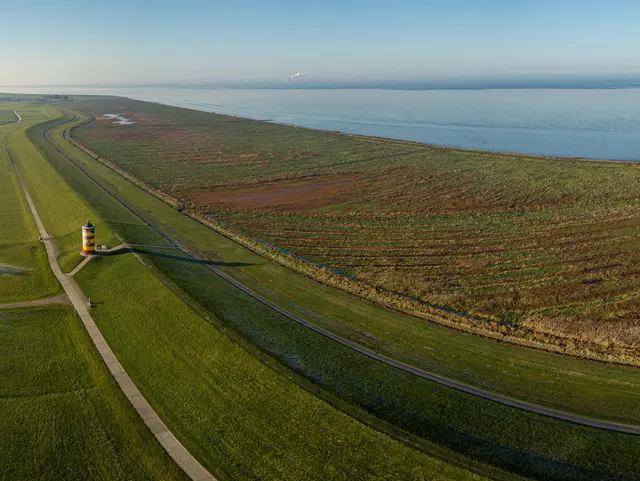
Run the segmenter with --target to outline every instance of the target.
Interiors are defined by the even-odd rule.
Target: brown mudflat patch
[[[316,206],[328,203],[342,194],[348,193],[355,187],[361,187],[368,184],[371,179],[336,179],[331,181],[317,182],[285,186],[281,184],[270,184],[248,189],[241,192],[236,191],[230,192],[197,192],[185,194],[186,198],[202,204],[224,204],[235,207],[244,208],[277,207],[298,210],[306,204],[312,203]]]

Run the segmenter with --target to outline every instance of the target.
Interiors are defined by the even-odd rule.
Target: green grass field
[[[133,203],[148,216],[186,244],[211,259],[232,264],[226,271],[280,305],[318,324],[350,339],[407,362],[475,385],[534,402],[589,415],[632,423],[640,422],[637,406],[640,401],[640,389],[637,369],[587,362],[466,335],[411,317],[377,307],[341,292],[328,288],[263,259],[190,219],[134,186],[110,170],[81,153],[59,137],[62,132],[54,129],[52,137],[68,153],[83,161],[86,168],[106,181],[110,187]],[[170,278],[189,278],[192,285],[182,285],[189,295],[207,297],[202,291],[209,285],[219,285],[218,278],[194,265],[189,267],[196,275],[183,274],[167,265],[165,270]],[[78,191],[93,197],[96,191],[68,162],[55,161]],[[109,204],[92,197],[92,204],[111,214],[116,210]],[[132,221],[118,220],[118,226],[129,226]],[[159,242],[154,236],[149,243]]]
[[[75,130],[74,135],[101,155],[151,185],[191,204],[209,210],[214,217],[283,249],[381,287],[457,313],[467,313],[508,326],[525,336],[530,329],[557,346],[576,346],[573,351],[588,355],[598,350],[621,360],[639,359],[638,306],[638,247],[634,237],[640,215],[636,192],[640,186],[640,170],[633,164],[540,158],[445,149],[409,143],[331,134],[121,99],[89,99],[73,104],[97,117],[96,121]],[[99,116],[112,110],[127,114],[137,124],[121,127]]]
[[[0,479],[9,481],[66,479],[73,480],[103,479],[113,480],[148,479],[184,480],[186,476],[169,458],[140,419],[108,372],[79,319],[70,307],[0,310],[0,449]],[[44,248],[38,240],[38,232],[2,141],[0,152],[0,206],[1,242],[0,261],[28,269],[21,276],[0,272],[0,301],[24,301],[59,293],[61,289],[50,270]],[[25,129],[42,119],[42,108],[30,109],[28,105],[20,105],[20,112],[26,112],[32,119],[0,130],[0,142],[8,133],[7,144],[24,177],[33,165],[43,160],[23,133]],[[60,198],[41,206],[42,210],[49,210]],[[55,187],[56,172],[50,172],[49,182]]]
[[[28,138],[26,131],[22,130],[12,133],[11,144],[12,153],[18,164],[27,185],[49,234],[56,238],[59,255],[59,261],[63,271],[70,271],[83,259],[80,255],[81,245],[80,227],[88,220],[95,216],[95,212],[71,188],[54,170]],[[113,246],[120,242],[107,231],[102,231],[101,236],[101,242]],[[46,120],[40,110],[40,122]]]
[[[25,301],[52,296],[59,293],[60,289],[49,268],[44,247],[39,241],[39,234],[15,176],[14,170],[4,145],[5,137],[8,145],[13,146],[18,138],[19,131],[13,132],[18,126],[6,126],[0,129],[0,207],[0,224],[2,228],[0,232],[0,303]]]
[[[212,278],[205,278],[198,265],[157,255],[146,258],[165,276],[208,310],[213,322],[236,331],[324,390],[326,396],[347,400],[355,412],[363,408],[392,424],[412,431],[415,436],[445,444],[479,457],[532,474],[551,473],[565,479],[590,479],[612,471],[631,478],[634,473],[633,460],[637,454],[636,438],[587,429],[500,407],[423,382],[419,382],[358,358],[303,329],[276,316]],[[112,188],[117,190],[143,210],[188,240],[211,232],[128,183],[108,169],[76,151],[74,158],[81,159]],[[130,225],[132,221],[120,216],[116,205],[103,195],[102,200],[94,187],[69,163],[52,153],[47,157],[69,183],[99,212],[109,213],[112,229]],[[591,396],[588,401],[575,401],[584,408],[608,412],[620,410],[597,402],[602,393],[612,401],[626,398],[625,388],[608,388],[609,381],[595,369],[596,364],[576,361],[574,367],[589,376],[589,382],[583,382],[583,392]],[[552,366],[562,358],[537,352],[544,367],[536,370],[550,375]],[[102,299],[105,307],[99,306],[96,312],[120,301],[108,292],[94,290],[91,298]],[[100,264],[94,263],[78,277],[81,283],[90,281],[85,276]],[[634,380],[635,371],[622,369],[620,376]],[[133,299],[122,303],[117,309],[136,308]],[[50,134],[61,145],[60,128]],[[529,380],[525,378],[508,384],[526,386]],[[513,346],[505,346],[514,352],[534,352]],[[103,280],[102,284],[115,285],[115,276]],[[523,371],[527,360],[526,354],[518,359]],[[135,234],[144,240],[144,229],[137,229]],[[614,446],[617,457],[610,456],[609,446]],[[105,330],[116,323],[104,320]],[[485,339],[473,338],[472,342],[487,343]],[[159,395],[148,395],[154,404]],[[626,415],[634,416],[630,404]],[[117,262],[108,257],[102,263]],[[113,337],[114,344],[125,341]],[[146,298],[140,291],[135,298]],[[255,256],[256,263],[266,264]],[[463,339],[471,337],[453,333]],[[483,356],[483,349],[478,349],[478,355]],[[503,365],[511,361],[503,357]],[[135,291],[128,284],[126,291]],[[34,130],[34,142],[39,137]],[[554,372],[560,379],[563,373]],[[556,448],[563,445],[560,454]],[[175,336],[176,328],[169,331]],[[148,337],[143,342],[151,343]]]
[[[472,479],[471,474],[413,450],[365,426],[306,392],[289,379],[266,366],[231,341],[181,301],[133,257],[109,257],[92,264],[79,274],[78,280],[98,306],[94,311],[96,321],[120,359],[155,408],[195,456],[222,479],[428,479],[433,476],[445,479]],[[114,286],[107,293],[102,287],[106,285]]]
[[[91,479],[118,480],[181,480],[185,478],[156,442],[108,373],[79,320],[69,307],[9,311],[0,311],[0,437],[0,479],[8,481],[65,479],[83,481]]]

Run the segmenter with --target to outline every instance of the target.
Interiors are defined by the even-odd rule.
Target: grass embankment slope
[[[11,152],[21,171],[25,182],[32,196],[49,234],[55,238],[59,253],[59,260],[61,268],[66,272],[70,271],[83,259],[79,254],[81,249],[80,240],[80,227],[96,214],[86,204],[67,184],[44,159],[32,142],[28,139],[26,130],[21,129],[11,134],[10,144]],[[112,246],[119,242],[108,230],[101,233],[102,242]],[[47,121],[45,117],[40,118],[40,122]],[[25,126],[33,125],[33,121]]]
[[[124,396],[102,363],[79,319],[69,307],[13,310],[0,310],[0,473],[0,479],[8,481],[65,479],[72,480],[185,480],[185,476],[160,447]],[[37,236],[33,220],[16,181],[13,167],[6,167],[6,152],[1,151],[2,172],[0,194],[3,209],[1,218],[3,240],[19,240],[36,247]],[[31,125],[26,122],[17,126],[8,143],[12,153],[21,152],[14,157],[20,169],[31,162],[43,161],[37,152],[29,151],[23,129]],[[25,299],[44,294],[40,285],[21,282],[10,275],[7,283],[0,275],[2,295],[14,288]],[[45,270],[46,254],[42,254],[38,267]]]
[[[414,450],[365,426],[303,390],[288,378],[264,365],[191,310],[135,259],[131,257],[108,258],[93,264],[79,274],[78,279],[99,306],[94,312],[95,319],[127,369],[161,416],[195,456],[221,479],[431,479],[467,479],[482,478]],[[101,288],[105,285],[114,286],[108,293]]]
[[[7,124],[13,123],[18,120],[18,118],[15,114],[13,110],[5,107],[6,106],[0,105],[0,126]]]
[[[201,462],[222,479],[327,479],[484,479],[479,476],[408,447],[358,422],[302,389],[288,377],[273,370],[232,342],[206,320],[197,314],[131,255],[127,254],[96,259],[76,275],[76,279],[95,304],[92,315],[119,359],[144,394],[169,427]],[[53,166],[97,213],[99,243],[101,232],[113,230],[130,242],[156,244],[163,240],[143,226],[127,211],[92,185],[70,164],[41,142],[41,126],[29,132],[30,138],[37,143]],[[471,465],[478,464],[434,446],[438,452]]]
[[[508,409],[409,377],[357,355],[283,319],[213,277],[204,278],[205,272],[195,263],[171,257],[164,251],[148,257],[148,261],[207,309],[212,322],[240,333],[322,389],[318,394],[327,398],[337,396],[357,407],[342,407],[358,415],[358,406],[363,407],[383,420],[409,430],[420,439],[437,441],[479,457],[528,473],[568,479],[595,479],[615,473],[632,480],[635,473],[633,463],[638,448],[636,438],[588,429]],[[74,157],[111,188],[123,194],[139,208],[156,212],[156,218],[171,226],[172,232],[197,231],[203,227],[138,189],[108,169],[76,151]],[[50,159],[76,189],[89,197],[95,190],[90,181],[53,154]],[[97,292],[95,287],[91,297],[109,299],[108,304],[115,303],[120,297],[111,299],[108,292]],[[115,215],[116,206],[104,200],[95,204]],[[57,143],[64,146],[60,128],[51,132]],[[135,307],[135,302],[123,303],[122,308]],[[156,371],[147,375],[155,375],[158,383],[163,383]],[[143,355],[159,355],[160,349]],[[159,394],[147,394],[156,402]],[[149,342],[151,336],[139,342]],[[95,263],[90,269],[99,269]]]
[[[69,480],[182,480],[187,479],[167,456],[141,421],[105,368],[82,325],[71,308],[58,308],[0,311],[0,451],[0,479],[7,481],[64,479]]]
[[[577,351],[600,350],[622,358],[637,357],[640,341],[637,279],[640,271],[638,244],[634,238],[640,216],[637,194],[640,184],[640,172],[635,165],[482,153],[318,132],[121,99],[87,100],[78,106],[97,116],[98,120],[75,131],[76,137],[113,162],[151,185],[185,201],[213,212],[215,216],[248,233],[292,252],[397,293],[409,295],[430,304],[463,313],[469,313],[509,326],[524,337],[532,331],[556,345],[575,346]],[[98,116],[112,109],[138,122],[132,126],[118,126]]]
[[[49,268],[44,247],[39,241],[39,235],[25,199],[19,186],[5,146],[5,140],[12,150],[18,150],[18,144],[26,141],[22,129],[22,125],[8,125],[0,128],[0,227],[0,297],[0,303],[27,301],[52,296],[62,291]]]
[[[466,335],[418,319],[380,308],[319,284],[269,262],[201,225],[186,218],[156,199],[147,195],[109,170],[85,156],[80,156],[86,168],[107,181],[109,186],[191,248],[201,252],[205,257],[221,262],[219,267],[283,307],[332,331],[390,356],[431,371],[508,395],[594,417],[602,417],[629,423],[640,423],[637,406],[640,401],[640,389],[637,370],[558,356]],[[216,277],[201,268],[197,275],[188,276],[190,286],[182,285],[191,294],[207,292],[207,286],[219,283]],[[79,152],[63,141],[55,140],[68,154],[78,156]]]

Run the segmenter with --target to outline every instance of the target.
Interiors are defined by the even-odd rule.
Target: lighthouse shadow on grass
[[[98,258],[103,257],[107,257],[125,254],[131,252],[151,257],[169,259],[182,262],[195,264],[216,266],[223,267],[241,267],[253,265],[252,263],[237,262],[229,262],[209,260],[203,260],[195,259],[186,255],[177,248],[173,248],[174,251],[180,252],[180,254],[175,254],[161,251],[162,248],[150,248],[134,246],[124,246],[120,248],[107,251],[96,251],[94,255]]]

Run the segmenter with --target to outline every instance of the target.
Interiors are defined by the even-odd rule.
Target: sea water
[[[421,142],[461,148],[551,156],[620,160],[640,160],[640,89],[572,89],[438,90],[418,90],[332,89],[310,90],[183,88],[85,88],[47,89],[59,93],[111,94],[200,110],[313,128]]]

